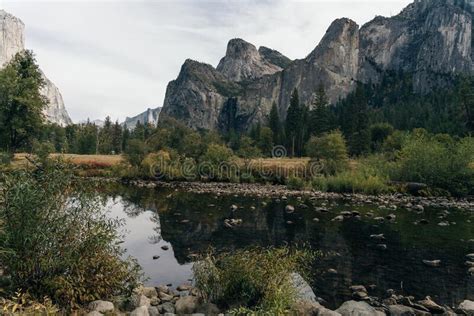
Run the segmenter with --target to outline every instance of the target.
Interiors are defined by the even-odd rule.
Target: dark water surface
[[[351,205],[346,202],[293,200],[277,202],[273,199],[195,194],[165,189],[152,189],[116,187],[111,193],[105,208],[111,210],[112,216],[126,219],[127,234],[124,245],[129,254],[137,258],[148,278],[149,285],[168,284],[179,285],[192,277],[191,269],[193,258],[211,246],[218,250],[231,250],[253,245],[281,245],[287,243],[306,243],[323,252],[323,257],[314,263],[313,271],[315,276],[310,282],[317,295],[327,301],[327,306],[333,308],[350,299],[349,286],[354,285],[377,286],[368,294],[383,297],[387,289],[395,289],[399,294],[412,295],[419,299],[429,294],[436,302],[451,305],[456,304],[465,299],[474,300],[474,278],[468,275],[465,254],[474,253],[474,223],[474,214],[452,209],[446,220],[456,224],[445,227],[438,226],[441,209],[427,209],[422,215],[402,209],[391,210],[373,205]],[[230,216],[230,207],[234,204],[240,207],[234,216],[243,220],[242,226],[234,229],[225,228],[223,221]],[[342,211],[359,211],[362,219],[349,218],[341,222],[330,221]],[[396,213],[396,221],[379,223],[373,218],[365,216],[369,211],[377,217]],[[380,249],[370,235],[384,233],[387,250]],[[424,266],[422,260],[441,260],[441,266],[436,268]],[[295,213],[287,214],[284,207],[288,204],[296,205]],[[315,209],[325,205],[330,213],[321,213]],[[413,223],[424,218],[430,223],[423,225]],[[335,269],[337,274],[329,273],[327,269]],[[297,207],[303,202],[308,208]],[[170,250],[163,250],[161,246],[168,246]],[[153,261],[153,256],[161,257]]]

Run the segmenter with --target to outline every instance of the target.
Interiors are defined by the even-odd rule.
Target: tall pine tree
[[[331,127],[330,120],[329,102],[323,85],[320,84],[317,91],[312,104],[312,108],[309,115],[309,131],[311,135],[319,136],[330,131]]]
[[[279,145],[283,144],[283,136],[282,125],[276,103],[274,102],[271,109],[269,119],[269,126],[273,134],[273,142],[275,145]]]
[[[298,140],[298,136],[300,135],[301,121],[301,109],[298,92],[296,88],[295,88],[292,94],[289,107],[287,111],[287,115],[285,125],[285,131],[287,139],[288,144],[288,148],[290,149],[291,156],[294,157],[296,152],[296,148]]]

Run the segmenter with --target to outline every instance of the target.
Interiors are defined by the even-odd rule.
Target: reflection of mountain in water
[[[321,250],[324,254],[314,265],[313,289],[333,307],[350,298],[349,286],[357,284],[377,286],[373,295],[384,296],[386,289],[394,289],[399,293],[419,296],[430,295],[439,302],[451,305],[467,298],[473,298],[474,294],[472,279],[467,278],[464,255],[473,251],[472,244],[461,243],[460,239],[468,240],[474,238],[474,230],[466,221],[467,215],[461,213],[453,214],[452,220],[458,222],[457,226],[442,228],[436,225],[436,211],[426,215],[431,224],[422,227],[412,224],[421,216],[407,211],[397,211],[397,223],[378,224],[373,220],[363,216],[361,220],[347,219],[342,222],[330,221],[339,211],[357,209],[363,214],[368,211],[369,207],[338,205],[328,214],[317,213],[311,206],[306,210],[298,209],[294,214],[287,214],[284,210],[285,204],[266,199],[267,205],[262,207],[262,200],[245,197],[219,197],[162,190],[129,189],[119,192],[123,199],[129,202],[130,216],[134,215],[138,208],[155,211],[156,231],[166,241],[172,244],[175,256],[179,264],[191,263],[193,254],[203,253],[211,247],[219,251],[230,250],[250,246],[281,245],[287,243],[310,244],[313,248]],[[223,224],[224,220],[231,217],[230,207],[234,204],[240,207],[233,216],[243,220],[242,226],[232,229],[226,228]],[[387,249],[381,251],[377,246],[377,242],[370,239],[370,234],[385,234]],[[428,268],[421,263],[423,259],[442,259],[443,265],[439,268]],[[388,215],[382,210],[375,210],[371,210],[382,216]],[[336,269],[338,274],[327,273],[327,269]],[[299,204],[295,201],[290,201],[294,206]],[[317,216],[321,221],[312,221]]]

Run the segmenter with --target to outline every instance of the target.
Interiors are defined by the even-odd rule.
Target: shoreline
[[[290,197],[293,198],[306,198],[312,200],[340,200],[366,204],[374,204],[393,208],[393,206],[416,210],[422,210],[426,207],[443,208],[454,208],[474,212],[474,199],[466,198],[442,197],[424,197],[398,193],[379,195],[368,195],[357,193],[343,193],[323,192],[311,190],[297,190],[289,189],[284,185],[236,183],[210,182],[181,182],[183,181],[172,182],[141,180],[137,180],[123,181],[119,180],[122,184],[151,189],[156,188],[165,188],[181,190],[191,193],[200,194],[207,194],[243,196],[251,196],[260,198],[285,199]]]

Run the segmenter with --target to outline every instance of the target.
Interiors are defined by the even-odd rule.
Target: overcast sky
[[[378,15],[389,16],[397,14],[412,0],[347,0],[343,1],[327,0],[178,0],[120,1],[104,0],[98,1],[60,0],[52,1],[0,0],[0,7],[20,18],[26,24],[26,46],[34,51],[41,67],[49,78],[60,88],[70,115],[75,122],[89,118],[102,119],[108,115],[119,120],[162,105],[167,83],[176,78],[185,59],[190,58],[216,66],[225,53],[228,39],[240,37],[258,46],[266,46],[278,50],[292,59],[303,58],[317,45],[332,21],[337,18],[349,17],[361,25]]]

